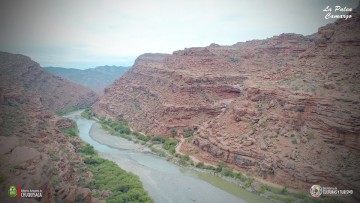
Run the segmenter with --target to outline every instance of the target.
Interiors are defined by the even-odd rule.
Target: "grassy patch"
[[[175,139],[171,138],[165,138],[165,140],[163,144],[163,148],[168,151],[172,154],[173,154],[176,152],[176,148],[175,150],[177,144],[178,144],[179,141]]]
[[[127,124],[127,122],[125,119],[121,118],[120,117],[117,121],[113,121],[110,119],[99,119],[101,124],[102,128],[110,132],[110,134],[124,138],[130,141],[132,141],[134,137],[135,138],[142,141],[147,142],[150,140],[150,137],[146,136],[143,134],[135,131],[131,131]]]
[[[71,112],[79,110],[84,109],[90,108],[90,105],[88,104],[83,104],[85,105],[74,106],[67,109],[60,110],[56,111],[56,114],[60,116],[62,116]]]
[[[85,145],[77,151],[80,153],[82,153],[86,155],[95,155],[97,154],[93,146],[89,144],[85,144]]]
[[[193,130],[192,130],[187,129],[183,131],[184,135],[186,138],[189,137],[193,136],[193,135],[195,131]]]
[[[312,131],[311,131],[307,134],[308,136],[307,135],[308,140],[315,139],[315,133]]]
[[[75,137],[78,136],[79,132],[77,125],[73,120],[72,122],[72,127],[70,128],[61,128],[60,130],[67,135],[71,137]]]
[[[246,180],[244,184],[244,188],[249,188],[252,184],[254,181],[254,179],[252,178],[250,178]]]
[[[91,119],[93,117],[93,113],[92,113],[90,108],[86,108],[81,114],[82,117],[87,119]]]
[[[287,190],[287,188],[286,187],[282,188],[273,187],[268,185],[265,185],[264,187],[267,191],[277,194],[283,194],[283,195],[288,193]]]
[[[84,162],[93,175],[93,181],[90,182],[89,185],[91,189],[104,190],[110,190],[113,194],[110,196],[105,198],[106,202],[113,203],[138,202],[147,202],[149,203],[153,201],[144,189],[140,180],[137,176],[122,169],[117,166],[114,162],[103,159],[97,156],[93,156],[85,158]]]

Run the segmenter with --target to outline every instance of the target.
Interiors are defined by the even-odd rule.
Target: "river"
[[[142,148],[143,146],[119,137],[112,136],[107,132],[101,129],[100,125],[94,121],[85,119],[80,116],[81,111],[77,111],[64,116],[76,121],[79,131],[80,138],[84,141],[90,144],[98,151],[100,156],[104,158],[115,162],[122,168],[137,175],[143,183],[145,189],[156,203],[165,203],[210,202],[218,203],[219,202],[233,203],[258,202],[270,202],[259,196],[246,191],[235,184],[225,181],[218,177],[208,174],[195,171],[187,168],[181,167],[167,161],[163,158],[146,151],[139,152],[137,149]]]

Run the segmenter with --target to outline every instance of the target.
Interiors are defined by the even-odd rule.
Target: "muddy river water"
[[[113,136],[101,128],[99,124],[92,120],[85,119],[80,116],[81,110],[64,116],[75,121],[78,125],[80,138],[84,141],[90,144],[98,151],[100,156],[106,159],[113,161],[125,170],[133,173],[140,177],[145,189],[156,203],[182,203],[193,202],[208,203],[212,202],[217,203],[225,203],[262,202],[268,202],[268,200],[244,190],[235,184],[225,181],[220,178],[206,173],[202,173],[194,170],[182,167],[167,161],[163,158],[156,155],[146,150],[143,150],[143,146],[132,142],[122,138]]]

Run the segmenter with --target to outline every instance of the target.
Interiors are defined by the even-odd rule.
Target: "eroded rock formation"
[[[80,138],[67,136],[62,130],[74,127],[72,122],[55,115],[54,111],[68,108],[74,105],[90,104],[95,101],[97,95],[85,88],[65,81],[45,71],[36,63],[24,56],[5,53],[0,53],[0,177],[0,181],[3,188],[0,192],[0,202],[24,202],[24,198],[9,198],[7,192],[10,186],[20,186],[24,189],[43,190],[42,198],[28,198],[25,202],[53,202],[57,201],[68,202],[99,202],[91,196],[93,192],[78,183],[83,179],[88,180],[92,175],[87,169],[82,159],[76,152],[80,147]]]
[[[176,51],[171,55],[165,54],[144,54],[137,59],[133,68],[105,90],[105,94],[93,107],[94,112],[101,116],[113,118],[124,117],[132,128],[150,135],[163,135],[170,136],[174,128],[179,136],[185,130],[195,130],[192,143],[184,143],[181,150],[191,154],[204,161],[215,163],[224,160],[233,167],[276,183],[299,189],[305,188],[315,183],[342,188],[355,189],[359,195],[360,189],[360,176],[358,172],[360,165],[360,36],[360,21],[359,10],[354,10],[351,19],[338,21],[320,28],[318,32],[309,36],[294,34],[283,34],[268,39],[243,42],[230,46],[220,46],[215,44],[202,48],[192,48]]]

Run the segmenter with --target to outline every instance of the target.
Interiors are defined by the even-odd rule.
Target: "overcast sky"
[[[212,43],[223,45],[231,45],[237,42],[255,39],[263,39],[284,33],[297,33],[307,35],[317,32],[318,27],[334,21],[324,19],[326,13],[322,10],[327,6],[333,7],[339,5],[355,9],[359,0],[206,0],[113,0],[100,1],[89,0],[0,0],[0,50],[13,53],[19,53],[29,56],[43,66],[53,66],[84,69],[102,65],[120,65],[127,66],[132,65],[137,56],[144,53],[171,53],[176,50],[183,49],[187,47],[206,46]]]

